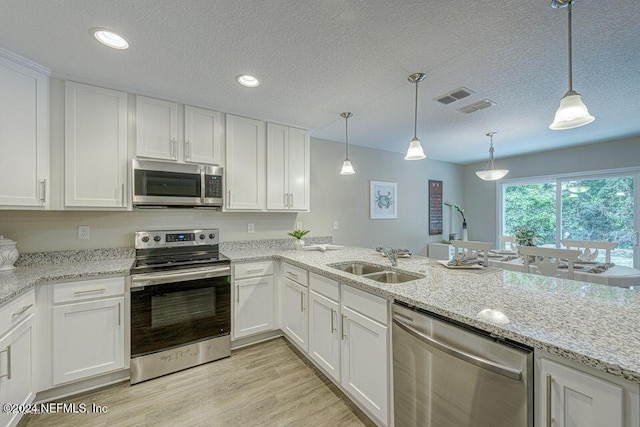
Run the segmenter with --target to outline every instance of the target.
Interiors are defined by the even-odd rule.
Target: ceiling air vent
[[[462,112],[463,113],[468,114],[481,110],[488,108],[494,105],[496,105],[496,103],[490,100],[486,99],[483,100],[469,105],[468,105],[458,109],[458,111]]]
[[[449,93],[440,96],[434,99],[436,101],[442,104],[447,105],[457,101],[466,97],[470,95],[474,92],[467,88],[462,87],[449,92]]]

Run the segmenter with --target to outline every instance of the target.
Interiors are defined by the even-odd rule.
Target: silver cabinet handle
[[[186,160],[190,160],[190,155],[189,140],[185,140],[184,143],[184,148],[185,158]]]
[[[239,304],[240,290],[240,285],[237,285],[236,288],[237,288],[236,293],[236,303]]]
[[[22,315],[23,314],[33,306],[33,304],[30,304],[26,306],[23,306],[21,310],[19,312],[13,313],[12,312],[12,317],[17,317]]]
[[[394,316],[393,323],[411,335],[424,343],[452,356],[472,364],[479,367],[518,381],[522,380],[522,370],[515,369],[486,359],[481,357],[450,346],[422,333]]]
[[[287,207],[288,199],[288,193],[284,193],[283,196],[283,204],[285,208]]]
[[[346,315],[343,314],[341,318],[341,331],[342,339],[343,341],[346,337],[345,329],[344,324]]]
[[[290,193],[290,197],[289,208],[292,208],[293,206],[294,197],[294,193]]]
[[[228,198],[227,207],[230,208],[232,207],[231,196],[232,198],[232,191],[230,190],[228,190]]]
[[[171,156],[173,159],[177,159],[177,142],[176,138],[172,138],[171,141]]]
[[[264,271],[262,270],[264,269],[261,268],[257,269],[247,270],[246,273],[250,274],[254,273],[258,273]]]
[[[118,326],[121,326],[121,304],[119,301],[118,306]]]
[[[304,306],[303,302],[304,294],[303,292],[300,292],[300,296],[301,312],[304,312]]]
[[[125,185],[123,182],[121,185],[121,206],[124,207],[126,206],[125,201]]]
[[[44,180],[40,180],[39,185],[40,183],[40,201],[43,206],[46,202],[46,179],[42,179]]]
[[[294,273],[290,271],[285,272],[290,276],[296,279],[299,277],[297,273]]]
[[[335,331],[334,322],[334,318],[335,310],[331,309],[331,329],[330,333],[333,334]]]
[[[552,417],[552,388],[553,378],[549,373],[546,376],[546,427],[552,427],[554,420]]]
[[[100,289],[85,290],[79,291],[75,291],[73,295],[78,296],[82,294],[91,293],[102,292],[106,291],[106,288],[98,288]]]
[[[0,354],[4,352],[8,353],[7,354],[7,373],[5,374],[0,375],[0,379],[6,377],[8,381],[9,380],[11,379],[11,345],[8,345],[6,349],[1,351],[0,350]]]

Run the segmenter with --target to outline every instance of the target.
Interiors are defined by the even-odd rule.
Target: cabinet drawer
[[[309,283],[310,289],[320,294],[337,302],[340,298],[339,287],[339,282],[322,276],[315,273],[309,273]]]
[[[387,300],[373,295],[367,292],[348,286],[342,285],[342,305],[350,308],[360,313],[385,325],[388,325],[388,317]]]
[[[306,270],[296,266],[286,263],[282,263],[282,272],[283,276],[300,284],[304,286],[308,286],[308,278]]]
[[[265,262],[260,262],[243,264],[239,264],[234,266],[234,279],[240,279],[247,278],[264,276],[273,274],[273,261],[267,261]]]
[[[91,299],[116,296],[124,294],[124,277],[113,277],[110,278],[87,280],[63,283],[53,285],[53,298],[55,304],[69,302],[81,301]]]
[[[2,336],[15,326],[32,314],[35,313],[35,293],[33,289],[16,298],[0,308],[0,336]]]

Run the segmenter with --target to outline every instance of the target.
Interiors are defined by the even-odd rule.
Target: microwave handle
[[[203,204],[205,203],[206,185],[206,177],[204,168],[203,167],[200,171],[201,179],[201,203]]]

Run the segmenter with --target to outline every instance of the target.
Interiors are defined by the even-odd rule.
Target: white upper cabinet
[[[261,121],[230,115],[226,115],[226,122],[226,201],[226,210],[247,210],[260,211],[265,209],[265,151],[266,146],[264,125]]]
[[[222,124],[221,123],[222,117],[221,113],[189,106],[185,106],[184,119],[184,133],[183,158],[185,162],[202,163],[216,165],[221,165]]]
[[[65,172],[65,207],[126,207],[127,169],[127,93],[66,81],[65,86],[65,140],[64,144]]]
[[[140,157],[146,157],[167,160],[178,161],[178,104],[158,99],[136,96],[136,154]]]
[[[285,210],[308,211],[310,203],[310,147],[309,132],[299,129],[268,123],[267,128],[267,210]]]
[[[49,175],[49,78],[44,69],[38,71],[36,65],[31,66],[27,61],[8,52],[0,49],[0,207],[26,207],[43,209],[49,206],[48,194]]]

